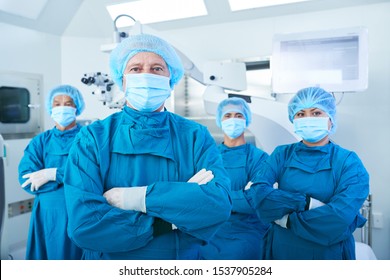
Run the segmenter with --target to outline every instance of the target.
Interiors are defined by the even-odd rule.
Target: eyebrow
[[[310,109],[310,113],[311,112],[318,110],[323,111],[321,109],[317,108],[314,108]],[[304,111],[308,109],[303,109],[297,112],[306,112]]]
[[[159,66],[162,68],[167,68],[167,65],[165,64],[156,62],[156,63],[151,64],[152,67]]]
[[[142,64],[139,62],[134,62],[132,63],[128,63],[126,66],[126,68],[130,67],[139,66]]]
[[[57,100],[59,99],[53,99],[53,104],[55,102],[60,103],[64,102],[63,101],[63,99]],[[74,103],[73,99],[66,99],[68,100],[64,100],[65,103],[70,103],[68,102]]]

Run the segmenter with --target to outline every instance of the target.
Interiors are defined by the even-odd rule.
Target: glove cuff
[[[50,178],[47,178],[51,181],[56,181],[57,173],[57,168],[49,168],[48,171],[49,176],[48,177]]]
[[[280,226],[284,228],[290,228],[288,227],[289,221],[289,214],[287,214],[281,218],[277,220],[275,220],[275,223]]]
[[[141,186],[143,187],[134,187],[126,188],[123,198],[123,203],[124,209],[139,211],[145,213],[146,213],[146,193],[147,187],[145,186]]]

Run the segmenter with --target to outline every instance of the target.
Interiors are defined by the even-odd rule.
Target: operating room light
[[[309,0],[229,0],[229,4],[232,11],[236,11],[249,9],[266,7],[279,5],[296,3],[300,2],[311,1]]]
[[[207,15],[207,11],[203,0],[167,0],[163,1],[159,0],[141,0],[139,1],[135,1],[113,5],[109,5],[106,7],[113,21],[119,14],[126,14],[130,15],[135,19],[143,24],[161,22],[166,21]],[[132,20],[124,18],[117,22],[117,27],[129,26],[135,24]]]

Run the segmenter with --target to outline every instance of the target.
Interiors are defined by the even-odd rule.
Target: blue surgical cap
[[[251,122],[251,112],[249,107],[247,103],[243,98],[236,97],[232,97],[224,100],[219,103],[216,114],[216,123],[218,127],[221,127],[221,121],[223,117],[226,113],[231,113],[233,112],[240,113],[245,117],[246,121],[246,126],[248,127]]]
[[[50,91],[46,100],[46,108],[50,116],[52,112],[52,106],[54,97],[58,96],[59,95],[66,95],[72,98],[74,103],[76,107],[76,115],[80,115],[83,111],[85,107],[84,99],[83,99],[82,95],[79,90],[72,86],[68,85],[61,85],[54,88]]]
[[[304,109],[317,108],[325,112],[329,116],[332,123],[332,127],[330,131],[332,134],[336,129],[336,104],[334,96],[328,92],[321,88],[317,87],[310,87],[299,90],[296,94],[289,102],[288,107],[289,120],[293,123],[294,116],[300,111]]]
[[[129,60],[137,54],[141,52],[152,52],[162,57],[167,64],[170,75],[170,82],[171,90],[180,80],[184,74],[183,66],[180,58],[172,46],[165,41],[155,36],[148,34],[139,34],[130,36],[122,41],[111,53],[110,58],[110,69],[112,78],[119,88],[123,87],[122,80],[124,71]]]

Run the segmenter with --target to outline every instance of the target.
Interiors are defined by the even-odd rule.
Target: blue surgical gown
[[[247,193],[247,198],[251,206],[255,208],[259,217],[265,221],[271,222],[289,213],[287,229],[274,223],[266,235],[266,251],[268,259],[355,259],[355,252],[353,232],[356,228],[363,226],[366,221],[361,215],[359,211],[369,193],[369,176],[361,161],[355,153],[342,148],[332,142],[324,146],[318,147],[307,147],[302,141],[294,144],[278,146],[262,167],[252,187]],[[325,205],[311,210],[306,210],[306,195],[325,203]],[[276,181],[278,185],[278,190],[272,187]]]
[[[97,121],[81,130],[70,153],[65,172],[65,191],[69,217],[68,231],[71,238],[77,245],[85,249],[84,259],[199,259],[199,246],[209,240],[223,222],[229,218],[231,209],[230,183],[215,142],[206,127],[167,111],[157,112],[140,112],[126,107],[120,112],[116,113],[101,121]],[[102,194],[113,187],[147,186],[146,199],[146,213],[129,210],[124,210],[111,206]],[[188,180],[202,168],[213,171],[215,178],[207,184],[187,183]],[[179,229],[172,230],[172,223]]]
[[[78,125],[71,130],[61,131],[55,128],[46,131],[34,137],[25,149],[24,154],[19,164],[19,182],[22,184],[27,180],[21,177],[26,174],[48,168],[57,168],[56,181],[50,181],[42,186],[36,191],[31,192],[30,188],[31,184],[27,185],[23,190],[35,195],[33,208],[31,216],[26,255],[26,259],[39,260],[68,260],[81,259],[82,254],[82,250],[75,245],[70,239],[67,234],[67,224],[68,220],[65,202],[63,181],[65,165],[71,145],[80,129]]]
[[[244,196],[244,189],[248,182],[253,180],[260,167],[262,162],[266,160],[268,154],[250,144],[246,144],[235,147],[228,147],[222,143],[218,147],[223,159],[223,164],[229,175],[231,182],[231,194],[233,205],[231,216],[227,222],[223,224],[209,243],[201,248],[201,259],[218,260],[222,259],[233,260],[263,259],[263,238],[270,224],[261,223],[254,210],[250,206]]]

